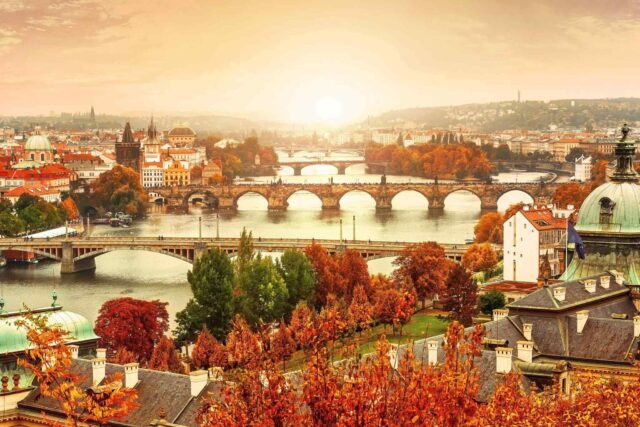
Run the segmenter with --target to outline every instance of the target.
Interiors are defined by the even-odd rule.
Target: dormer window
[[[613,210],[615,206],[615,202],[610,199],[605,197],[600,200],[600,215],[599,219],[601,224],[611,224],[611,219],[613,215]]]

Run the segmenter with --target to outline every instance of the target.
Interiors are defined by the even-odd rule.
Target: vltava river
[[[427,210],[427,201],[417,193],[401,193],[393,201],[393,211],[384,213],[376,213],[374,200],[364,193],[351,192],[343,197],[340,212],[323,212],[320,208],[320,201],[312,194],[298,193],[289,198],[289,210],[280,214],[266,212],[266,201],[261,196],[249,194],[239,200],[239,212],[232,214],[221,214],[219,221],[220,236],[237,237],[245,226],[256,237],[338,238],[340,234],[340,218],[343,222],[343,236],[348,239],[352,238],[352,220],[356,216],[356,237],[360,239],[411,241],[461,242],[473,236],[473,228],[481,213],[479,200],[471,193],[455,193],[446,198],[444,211],[432,213]],[[21,308],[23,302],[33,309],[51,304],[51,292],[55,289],[59,297],[58,302],[69,310],[77,312],[93,320],[103,302],[109,299],[124,296],[146,299],[158,299],[169,302],[169,311],[173,320],[175,312],[183,308],[191,295],[185,275],[191,265],[164,255],[138,251],[119,251],[96,257],[96,272],[90,272],[61,276],[59,263],[44,261],[36,265],[12,265],[0,270],[0,292],[6,302],[6,310]],[[193,206],[187,214],[167,214],[161,206],[153,206],[147,219],[136,223],[129,229],[94,226],[91,235],[198,236],[198,218],[202,216],[203,236],[214,237],[216,232],[216,213]],[[306,180],[325,183],[331,170],[327,165],[304,169],[302,177],[283,176],[284,180]],[[380,175],[364,175],[363,166],[355,166],[348,169],[348,175],[334,176],[335,183],[356,180],[362,182],[379,182]],[[499,208],[503,209],[520,200],[531,201],[524,193],[512,192],[499,199]],[[391,272],[390,258],[369,262],[371,272]],[[520,173],[517,180],[537,180],[540,174]],[[505,174],[498,178],[504,181],[515,181],[516,174]],[[389,181],[419,180],[418,178],[388,177]]]

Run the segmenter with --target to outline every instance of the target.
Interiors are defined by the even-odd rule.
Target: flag
[[[568,222],[567,230],[568,232],[568,243],[574,243],[576,252],[577,252],[579,259],[585,259],[585,254],[584,245],[580,236],[572,224]]]

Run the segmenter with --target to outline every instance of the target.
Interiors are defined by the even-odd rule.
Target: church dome
[[[174,127],[169,131],[169,136],[195,136],[196,134],[191,128],[185,125],[178,125]]]
[[[621,182],[613,181],[601,185],[591,192],[581,206],[576,227],[577,231],[594,232],[640,233],[640,185],[632,181]]]
[[[52,151],[52,147],[47,137],[39,134],[35,134],[30,137],[29,138],[25,146],[25,150],[44,151]]]

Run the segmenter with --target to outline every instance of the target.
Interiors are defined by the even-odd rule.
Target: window
[[[600,199],[600,211],[599,222],[602,224],[610,224],[613,214],[613,210],[615,206],[615,202],[610,199],[605,197],[605,198]]]

